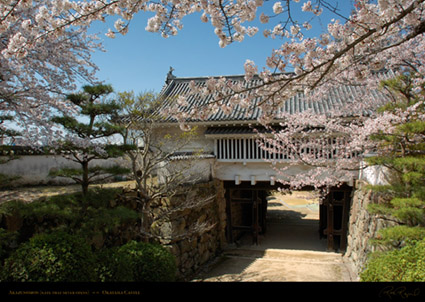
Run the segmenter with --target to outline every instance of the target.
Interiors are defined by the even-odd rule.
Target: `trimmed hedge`
[[[83,238],[60,231],[48,234],[38,234],[15,250],[10,257],[6,259],[0,274],[0,281],[23,282],[90,282],[94,281],[109,282],[170,282],[175,281],[177,270],[176,263],[173,255],[163,247],[157,244],[132,241],[120,247],[106,248],[101,251],[94,253],[88,243]]]
[[[101,281],[118,282],[139,282],[143,281],[160,282],[175,281],[177,269],[174,257],[169,251],[159,245],[134,241],[138,234],[139,215],[137,211],[127,207],[118,198],[118,189],[91,190],[85,199],[79,193],[52,197],[27,204],[18,201],[5,203],[0,206],[0,281],[79,282]]]
[[[138,231],[137,225],[139,221],[139,216],[138,212],[123,205],[117,201],[121,189],[92,189],[85,198],[79,193],[54,196],[27,203],[19,201],[10,201],[0,205],[0,229],[9,232],[17,232],[16,244],[20,244],[27,241],[34,235],[40,233],[47,233],[59,230],[63,230],[86,238],[99,249],[104,245],[111,246],[126,243],[137,235]],[[7,244],[3,245],[4,252],[7,252]]]
[[[89,244],[82,237],[62,232],[56,232],[48,234],[46,233],[36,235],[27,242],[22,244],[14,251],[10,257],[5,260],[1,274],[2,281],[24,281],[45,282],[49,281],[56,282],[69,282],[78,281],[87,282],[96,280],[95,270],[96,264],[96,258]]]

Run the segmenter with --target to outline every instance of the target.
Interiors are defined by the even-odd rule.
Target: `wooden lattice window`
[[[250,138],[242,138],[238,139],[232,138],[225,138],[221,139],[215,139],[215,154],[217,159],[221,161],[260,161],[266,159],[284,159],[284,154],[280,154],[266,151],[258,143],[256,139]]]
[[[232,161],[249,162],[269,160],[278,161],[292,160],[302,155],[308,155],[314,158],[329,159],[334,159],[338,157],[349,158],[355,157],[359,154],[342,149],[346,141],[342,138],[300,138],[290,147],[283,145],[276,145],[272,146],[267,142],[261,147],[258,140],[254,138],[221,138],[215,140],[215,154],[218,161]]]

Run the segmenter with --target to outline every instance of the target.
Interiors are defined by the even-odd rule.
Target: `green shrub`
[[[96,269],[97,276],[100,282],[130,282],[134,281],[132,271],[131,262],[128,258],[124,253],[118,253],[119,247],[111,247],[107,248],[104,248],[97,253],[97,259],[98,265]]]
[[[101,266],[98,270],[101,281],[112,281],[119,282],[123,281],[132,282],[170,282],[175,280],[177,269],[174,257],[170,252],[160,245],[155,244],[132,241],[118,248],[109,249],[101,254]]]
[[[380,246],[383,249],[396,248],[400,248],[410,241],[416,241],[420,240],[425,237],[425,228],[417,226],[415,227],[411,227],[404,225],[396,225],[398,226],[389,227],[381,229],[378,233],[377,237],[371,240],[372,245]]]
[[[12,201],[0,205],[0,227],[9,228],[6,221],[15,221],[21,223],[13,229],[19,231],[18,243],[22,243],[30,239],[34,234],[62,230],[88,238],[91,242],[96,242],[96,246],[105,244],[110,245],[126,243],[134,234],[134,226],[138,222],[139,214],[134,210],[117,204],[117,194],[121,189],[103,189],[91,189],[85,197],[80,193],[53,196],[48,198],[37,200],[30,203],[25,203],[17,201]]]
[[[103,244],[109,246],[120,245],[127,242],[129,240],[135,235],[138,229],[133,226],[138,222],[139,214],[133,210],[120,206],[113,208],[88,208],[87,211],[86,218],[82,219],[76,232],[92,241],[92,239],[101,236],[103,239]]]
[[[7,259],[7,257],[13,249],[13,248],[16,244],[18,235],[17,232],[9,232],[2,228],[0,228],[0,266],[1,268],[1,264],[6,257]]]
[[[95,280],[95,256],[90,247],[83,238],[63,232],[48,233],[34,235],[28,242],[21,245],[5,260],[1,274],[1,280],[6,281],[28,281],[43,282],[47,281],[56,282],[64,282],[77,281],[86,282]]]
[[[361,274],[361,281],[370,281],[383,282],[400,281],[404,282],[425,281],[425,238],[424,240],[411,242],[399,250],[393,250],[386,252],[373,254],[367,265],[365,270]]]

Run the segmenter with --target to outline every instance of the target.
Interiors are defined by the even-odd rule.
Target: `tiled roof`
[[[365,92],[365,88],[358,86],[342,86],[335,88],[329,93],[327,98],[317,101],[313,101],[306,98],[303,92],[299,92],[294,96],[285,101],[282,107],[275,113],[287,113],[292,114],[302,112],[311,109],[314,114],[326,114],[335,109],[348,106],[356,99],[361,98]],[[205,97],[191,93],[190,83],[193,81],[198,85],[205,88],[207,80],[211,77],[185,78],[172,77],[167,79],[166,83],[161,91],[160,96],[164,101],[164,106],[168,106],[169,101],[181,95],[186,96],[188,105],[185,110],[189,111],[193,108],[207,104],[213,99],[212,94]],[[211,122],[221,122],[256,121],[262,112],[258,107],[249,111],[236,105],[234,109],[230,114],[226,115],[221,109],[216,113],[210,115],[205,121],[206,123]],[[226,76],[225,79],[234,83],[241,82],[248,87],[255,87],[263,82],[259,77],[254,77],[250,82],[246,82],[243,75],[236,75],[232,76]],[[384,95],[378,91],[372,91],[370,96],[381,102],[385,101]],[[174,117],[170,116],[165,119],[166,122],[175,122]],[[253,107],[261,101],[259,97],[253,100]],[[361,114],[368,115],[373,112],[370,110],[364,110]],[[357,115],[361,112],[357,109],[351,107]],[[191,120],[188,122],[196,122],[200,120]],[[347,112],[347,116],[354,115]]]

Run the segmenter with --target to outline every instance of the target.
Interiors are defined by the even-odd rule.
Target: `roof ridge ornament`
[[[167,73],[166,84],[169,84],[172,80],[176,78],[177,77],[173,75],[173,71],[176,70],[170,66],[169,72]]]

